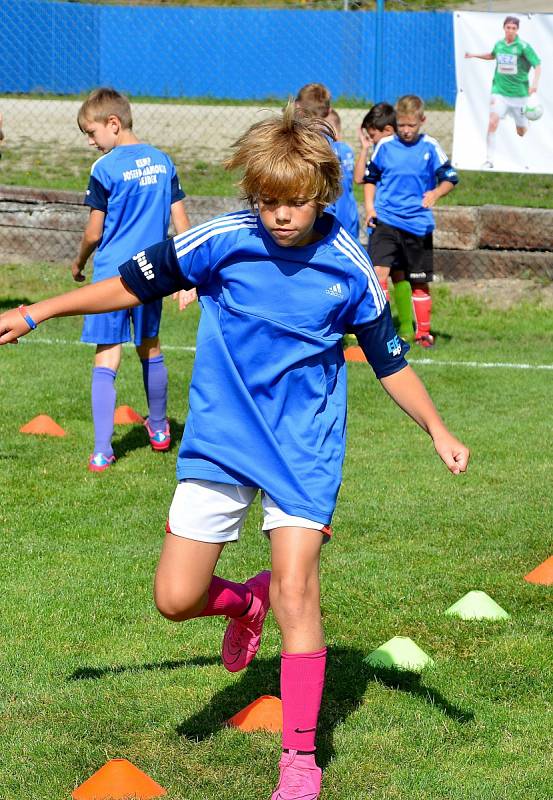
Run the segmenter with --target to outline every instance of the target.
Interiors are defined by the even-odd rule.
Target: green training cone
[[[376,667],[383,667],[401,669],[413,671],[420,671],[425,667],[434,664],[433,660],[408,637],[396,636],[376,649],[365,658],[364,662],[369,665]]]
[[[488,595],[482,591],[474,590],[469,592],[444,612],[449,615],[454,615],[466,620],[472,619],[475,620],[481,619],[496,620],[509,619],[510,615],[502,608]]]

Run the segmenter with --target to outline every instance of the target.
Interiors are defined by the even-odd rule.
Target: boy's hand
[[[0,345],[11,343],[17,344],[19,337],[27,334],[31,329],[18,309],[12,309],[0,315]]]
[[[370,149],[372,142],[365,128],[359,127],[357,133],[359,142],[361,149],[366,150]]]
[[[422,203],[422,208],[432,208],[436,203],[439,198],[439,194],[438,194],[436,189],[430,190],[424,193]]]
[[[368,207],[364,210],[366,211],[366,216],[365,223],[366,227],[375,228],[376,226],[377,213],[374,207]]]
[[[82,282],[86,280],[84,273],[83,275],[84,268],[79,265],[78,261],[74,261],[71,266],[71,271],[73,279],[77,282]]]
[[[466,472],[470,455],[469,449],[447,431],[445,431],[436,436],[433,441],[436,451],[451,473],[456,475],[461,473]]]
[[[195,288],[187,290],[181,290],[172,294],[172,299],[178,301],[180,311],[185,310],[188,305],[197,300],[197,293]]]

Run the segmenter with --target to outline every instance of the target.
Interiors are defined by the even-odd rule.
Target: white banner
[[[457,90],[452,161],[455,167],[463,169],[553,174],[553,137],[551,133],[553,121],[553,14],[454,12],[455,58]],[[512,87],[503,92],[505,76],[508,82],[517,79],[535,56],[541,61],[538,91],[528,95],[522,78],[520,97],[511,97]],[[529,88],[536,79],[536,71],[533,65],[528,72]],[[534,110],[537,103],[543,111],[542,117],[533,121],[528,118],[540,114]],[[504,26],[505,18],[519,20],[519,26],[507,21]],[[521,56],[521,43],[529,45]],[[495,90],[492,96],[492,84],[495,80]]]

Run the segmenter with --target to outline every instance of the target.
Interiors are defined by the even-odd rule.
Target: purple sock
[[[94,367],[92,375],[92,411],[95,434],[94,453],[103,453],[107,456],[113,455],[111,440],[113,435],[114,423],[114,416],[116,401],[116,392],[114,383],[117,373],[109,368],[101,367]]]
[[[164,430],[166,425],[167,394],[168,384],[168,376],[167,369],[164,363],[164,358],[161,353],[160,355],[150,359],[145,359],[141,361],[142,365],[144,384],[149,410],[149,423],[152,430]]]

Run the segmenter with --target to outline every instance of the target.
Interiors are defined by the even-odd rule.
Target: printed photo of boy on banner
[[[553,36],[553,15],[520,13],[507,15],[494,13],[455,12],[454,21],[457,92],[452,163],[462,169],[553,174],[553,142],[548,134],[553,112],[553,59],[547,57]]]

